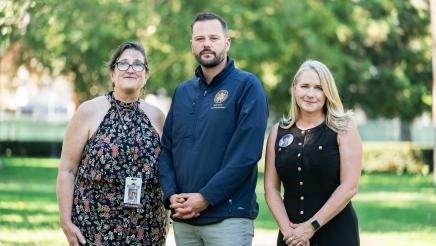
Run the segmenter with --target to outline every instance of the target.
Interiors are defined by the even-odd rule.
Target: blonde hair
[[[350,123],[352,120],[352,112],[350,111],[345,112],[333,77],[327,66],[320,62],[315,60],[307,60],[300,66],[293,79],[291,87],[291,106],[289,114],[289,118],[285,120],[286,124],[282,124],[284,128],[290,128],[301,116],[300,109],[293,94],[292,89],[297,84],[299,76],[305,71],[310,70],[314,71],[318,75],[323,92],[326,98],[325,104],[323,108],[326,116],[326,123],[329,128],[336,132],[345,131],[349,128]]]

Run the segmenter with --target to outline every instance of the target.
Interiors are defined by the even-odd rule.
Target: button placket
[[[300,209],[299,213],[301,216],[304,215],[305,206],[304,205],[304,188],[303,184],[304,184],[303,176],[304,166],[303,167],[304,159],[304,152],[306,133],[310,132],[308,131],[302,130],[301,132],[303,140],[298,142],[298,144],[299,150],[297,154],[298,160],[297,168],[299,180],[297,190],[298,188],[299,192],[298,200],[300,204]]]

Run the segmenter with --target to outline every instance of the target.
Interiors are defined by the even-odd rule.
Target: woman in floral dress
[[[160,110],[139,99],[140,91],[144,86],[149,76],[148,62],[143,47],[137,43],[127,42],[120,45],[113,55],[108,65],[110,74],[114,87],[114,91],[82,103],[69,123],[64,139],[57,183],[57,193],[59,204],[61,226],[70,245],[154,245],[164,245],[166,234],[166,213],[162,204],[158,170],[158,158],[160,151],[160,135],[162,131],[164,116]]]

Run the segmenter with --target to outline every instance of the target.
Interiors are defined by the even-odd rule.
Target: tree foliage
[[[49,0],[44,1],[28,0],[17,1],[3,0],[0,4],[0,56],[16,43],[21,43],[19,62],[28,63],[34,58],[54,74],[70,75],[74,82],[76,92],[81,100],[94,96],[110,88],[105,64],[114,48],[125,40],[139,40],[149,53],[152,75],[146,90],[153,91],[160,87],[165,87],[171,92],[178,83],[191,77],[196,63],[190,48],[190,24],[196,12],[213,11],[223,16],[228,22],[232,39],[230,55],[234,57],[238,66],[253,72],[260,77],[269,96],[272,109],[280,114],[288,112],[289,88],[292,77],[301,63],[307,59],[317,59],[327,64],[332,69],[346,107],[359,106],[371,116],[399,117],[408,121],[423,112],[431,110],[431,41],[428,1],[381,0],[359,1],[340,0],[332,1],[243,0],[239,1],[217,0],[212,2],[192,0],[158,0],[138,1],[116,0],[81,0],[71,1]]]

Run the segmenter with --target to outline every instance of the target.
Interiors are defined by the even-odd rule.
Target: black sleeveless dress
[[[72,221],[80,229],[86,240],[86,245],[138,245],[161,246],[165,244],[166,227],[165,220],[165,212],[163,204],[158,171],[158,158],[160,151],[160,139],[158,134],[151,124],[147,116],[139,107],[139,101],[131,103],[124,103],[115,99],[112,92],[106,95],[111,105],[95,134],[89,139],[84,148],[78,170],[74,188],[72,215]],[[142,177],[141,202],[141,208],[125,208],[123,204],[125,181],[128,176],[133,177]]]
[[[284,204],[290,221],[294,223],[301,223],[313,217],[316,212],[324,205],[331,195],[340,184],[340,162],[339,147],[337,143],[337,133],[332,130],[324,123],[318,126],[307,130],[301,130],[295,124],[287,130],[279,126],[275,146],[275,166],[280,179],[284,188]],[[310,246],[316,246],[344,245],[351,246],[360,244],[359,240],[358,223],[356,214],[350,202],[342,211],[326,224],[319,229],[310,240]],[[283,235],[279,232],[277,245],[286,245],[283,241]]]

